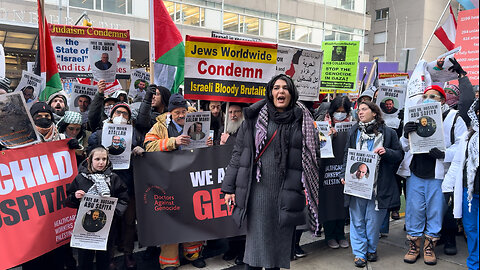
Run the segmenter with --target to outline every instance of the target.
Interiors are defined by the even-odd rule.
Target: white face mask
[[[113,124],[127,124],[128,120],[127,121],[124,117],[120,116],[117,116],[112,119]]]
[[[337,112],[333,113],[333,118],[338,121],[342,121],[347,117],[347,113],[345,112]]]

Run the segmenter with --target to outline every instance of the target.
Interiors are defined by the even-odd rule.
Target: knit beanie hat
[[[365,90],[358,98],[359,100],[363,97],[370,97],[372,101],[375,93],[373,90],[374,89],[369,88]]]
[[[64,116],[60,119],[60,122],[63,122],[67,124],[75,124],[82,125],[82,116],[80,113],[71,111],[66,111]]]
[[[169,101],[171,97],[171,92],[166,88],[162,86],[157,86],[158,91],[159,90],[161,97],[161,102],[164,106],[165,108],[169,106]]]
[[[6,77],[0,77],[0,89],[6,90],[8,92],[10,88],[11,80]]]
[[[460,91],[457,85],[448,85],[443,89],[445,90],[446,98],[446,102],[449,106],[453,106],[457,104],[459,100],[459,95]]]
[[[61,90],[49,96],[47,100],[47,103],[50,105],[53,99],[57,97],[61,97],[63,99],[65,106],[66,110],[68,110],[68,105],[66,92],[62,90]]]
[[[44,102],[36,102],[38,103],[34,103],[30,109],[30,113],[32,117],[41,112],[46,112],[50,114],[51,115],[51,119],[53,119],[53,110],[51,107],[51,106]]]
[[[170,112],[176,108],[181,107],[188,109],[188,106],[186,101],[182,95],[177,93],[170,96],[168,107],[168,111],[170,111]]]
[[[437,85],[433,85],[426,87],[426,88],[424,92],[424,95],[427,91],[432,90],[434,90],[439,92],[442,96],[442,97],[446,99],[446,95],[444,89],[441,87]]]
[[[128,112],[129,116],[128,120],[131,120],[132,116],[132,113],[130,108],[128,104],[127,103],[119,102],[120,103],[116,103],[112,108],[110,112],[110,118],[113,118],[113,113],[114,115],[115,110],[121,107],[125,108]]]

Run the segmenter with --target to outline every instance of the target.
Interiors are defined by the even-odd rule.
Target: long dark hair
[[[376,122],[374,123],[373,128],[373,132],[376,134],[374,135],[378,135],[378,133],[379,127],[383,126],[385,123],[382,117],[382,113],[379,107],[374,103],[370,101],[362,101],[358,106],[358,108],[363,104],[367,105],[371,110],[372,112],[376,114],[375,117]]]
[[[290,103],[286,109],[288,110],[294,107],[298,99],[298,92],[296,88],[292,79],[288,76],[284,74],[280,74],[275,76],[268,82],[266,92],[266,96],[267,102],[271,102],[273,105],[273,96],[272,91],[276,81],[281,80],[285,81],[287,85],[288,91],[290,93],[291,97]]]
[[[328,109],[328,115],[329,113],[331,119],[333,119],[333,115],[336,111],[338,108],[343,107],[348,116],[349,114],[350,116],[351,108],[352,104],[350,100],[347,96],[336,96],[332,101],[329,108]]]

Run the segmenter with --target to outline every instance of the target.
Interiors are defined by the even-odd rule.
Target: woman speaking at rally
[[[234,150],[223,181],[222,190],[225,194],[225,202],[228,207],[234,207],[232,216],[239,226],[246,226],[246,246],[244,260],[247,269],[270,269],[289,268],[293,237],[296,226],[306,223],[304,208],[306,204],[305,193],[308,200],[308,206],[313,220],[309,222],[310,228],[318,233],[319,227],[318,207],[319,169],[320,156],[318,136],[311,116],[306,108],[297,103],[298,93],[291,78],[282,74],[271,79],[267,86],[265,99],[244,109],[245,120],[239,129]]]
[[[355,257],[354,262],[355,266],[360,267],[365,267],[367,261],[377,261],[377,246],[379,239],[379,230],[384,218],[387,213],[387,209],[400,206],[399,192],[395,180],[396,167],[403,158],[403,152],[397,136],[394,130],[386,126],[381,116],[380,108],[375,104],[369,101],[365,101],[359,104],[358,114],[359,122],[352,127],[349,133],[345,150],[347,154],[349,148],[360,150],[373,152],[379,155],[379,162],[375,171],[373,190],[372,196],[370,200],[345,194],[345,207],[349,207],[350,217],[350,240],[353,253]],[[345,155],[341,182],[344,184],[345,170],[348,155]]]

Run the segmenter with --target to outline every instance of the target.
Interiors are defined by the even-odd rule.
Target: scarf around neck
[[[473,129],[474,133],[471,135],[467,145],[467,152],[468,156],[466,158],[467,187],[467,197],[469,212],[471,212],[471,204],[473,197],[473,193],[475,176],[479,166],[479,123],[478,118],[475,111],[476,104],[478,103],[478,99],[476,99],[471,106],[467,113],[471,120],[471,128]]]
[[[99,195],[103,197],[110,197],[110,175],[103,173],[93,173],[89,174],[83,173],[81,174],[88,179],[93,182],[93,185],[88,189],[87,194],[95,195]]]

